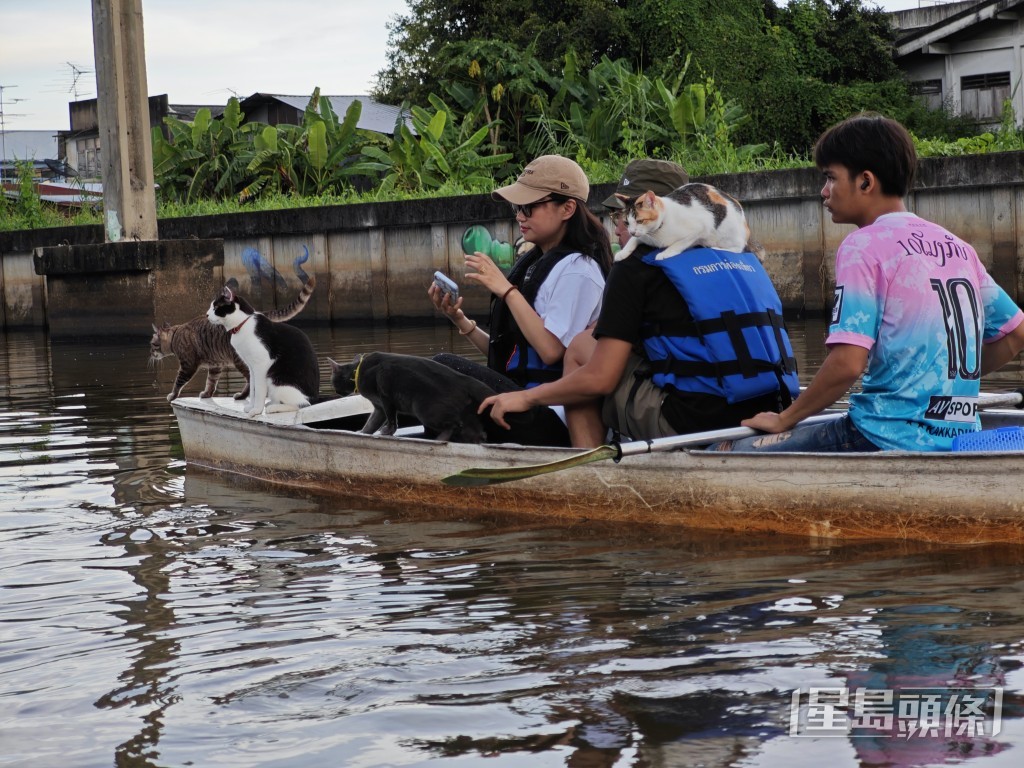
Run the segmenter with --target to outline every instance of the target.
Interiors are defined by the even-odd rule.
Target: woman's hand
[[[432,283],[428,289],[428,294],[436,309],[445,314],[452,322],[457,324],[457,320],[461,312],[461,308],[463,301],[462,295],[452,304],[450,294],[443,291],[436,285]]]
[[[498,296],[503,296],[512,285],[499,268],[486,254],[479,251],[465,256],[466,274],[466,279],[484,286],[490,292]]]
[[[528,411],[532,407],[527,394],[527,389],[491,396],[482,401],[477,414],[482,414],[487,408],[491,408],[490,416],[494,422],[506,429],[512,429],[502,416],[507,413],[516,413]]]

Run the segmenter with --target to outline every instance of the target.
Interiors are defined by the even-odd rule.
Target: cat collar
[[[354,389],[352,394],[358,394],[358,379],[361,366],[364,359],[366,355],[360,356],[360,357],[353,375],[353,380],[352,378]]]
[[[243,321],[233,328],[229,330],[230,335],[236,334],[248,321],[253,315],[249,315]]]

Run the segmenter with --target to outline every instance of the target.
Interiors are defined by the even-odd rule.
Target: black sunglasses
[[[514,216],[518,216],[521,212],[525,218],[530,218],[532,215],[534,207],[550,202],[554,202],[554,199],[550,197],[523,205],[510,204],[513,211]]]

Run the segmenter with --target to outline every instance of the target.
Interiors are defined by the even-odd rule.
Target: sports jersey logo
[[[978,397],[932,396],[925,414],[926,419],[944,421],[972,423],[976,420],[978,410]]]
[[[837,324],[841,316],[844,287],[838,284],[835,288],[831,320],[831,324]]]

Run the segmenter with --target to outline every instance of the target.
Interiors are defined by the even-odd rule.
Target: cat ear
[[[332,373],[336,372],[341,366],[335,361],[329,357],[327,359],[331,365]]]
[[[614,193],[614,196],[619,199],[625,202],[630,200],[631,199],[628,195],[621,193]]]

